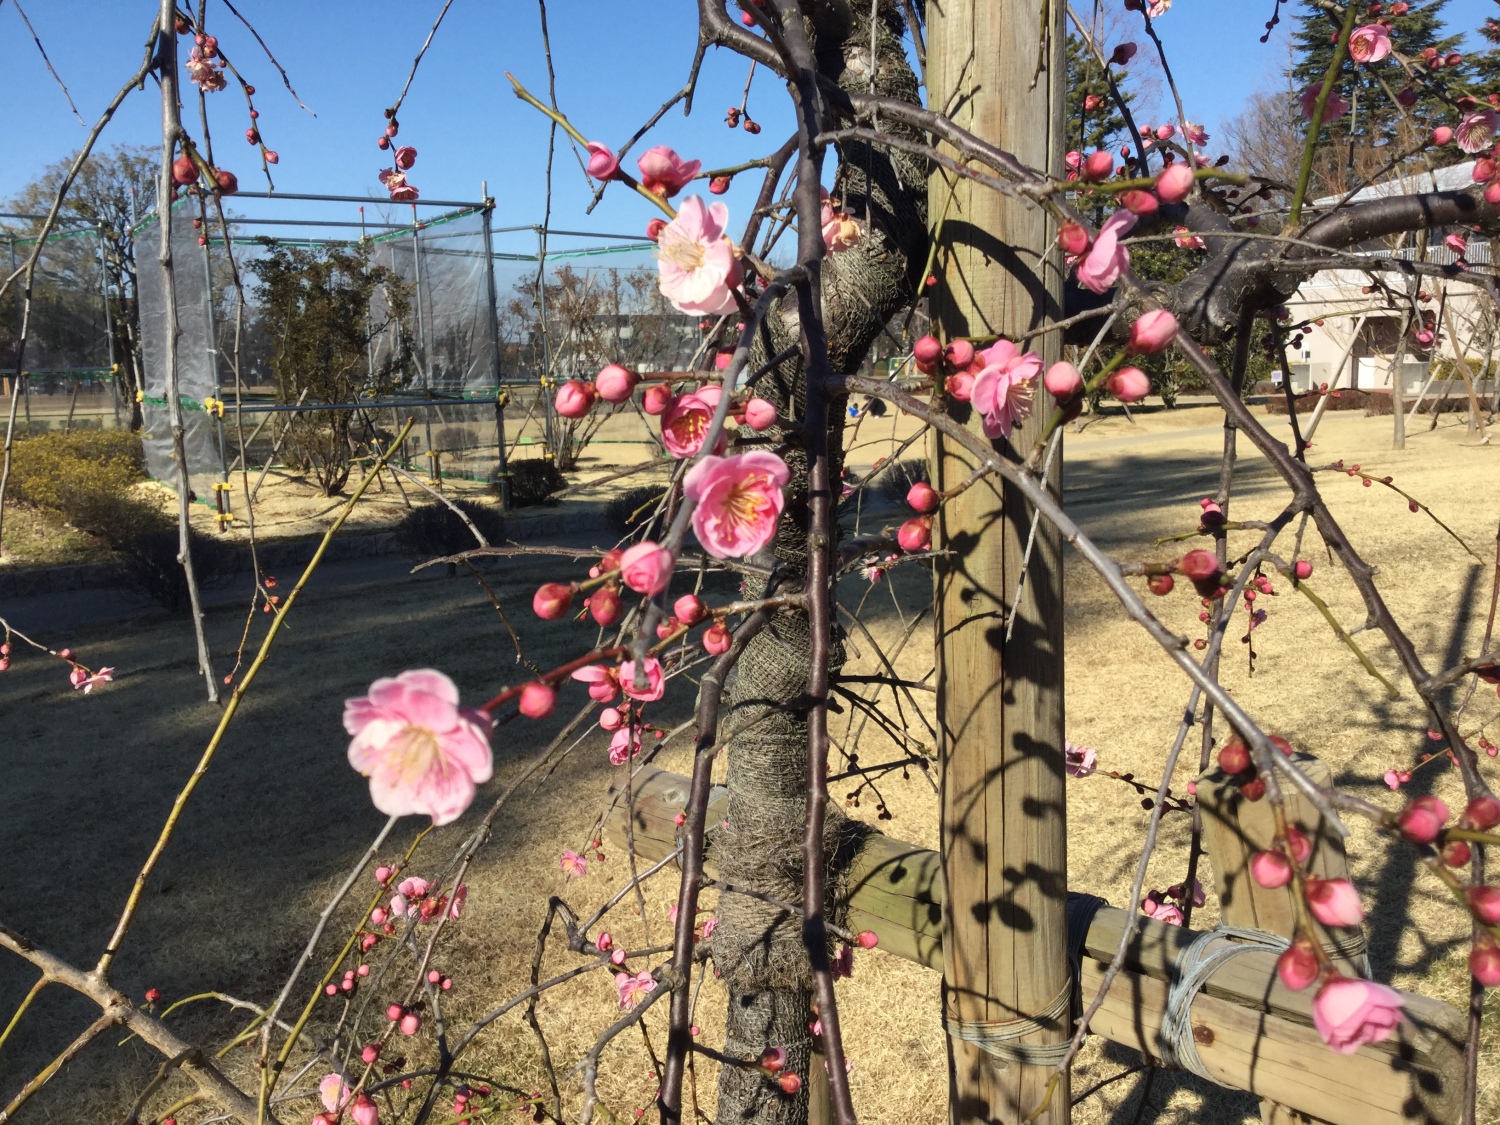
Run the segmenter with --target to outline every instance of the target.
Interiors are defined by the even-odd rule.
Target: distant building
[[[1379,291],[1368,291],[1372,278],[1355,270],[1333,269],[1321,271],[1302,284],[1287,305],[1293,323],[1312,321],[1298,349],[1289,356],[1293,390],[1303,392],[1327,383],[1340,387],[1391,394],[1402,312],[1388,307]],[[1471,284],[1432,275],[1420,279],[1421,290],[1430,298],[1419,303],[1426,323],[1411,322],[1402,361],[1402,386],[1405,396],[1416,396],[1426,384],[1430,395],[1444,395],[1451,377],[1454,393],[1462,393],[1463,382],[1454,365],[1455,348],[1449,335],[1450,318],[1474,377],[1489,375],[1497,358],[1497,318],[1490,297]],[[1443,242],[1450,230],[1440,229],[1392,239],[1377,239],[1352,248],[1354,253],[1374,258],[1403,258],[1445,267],[1457,263],[1460,255]],[[1359,190],[1352,201],[1438,190],[1456,190],[1472,185],[1473,160],[1431,172],[1403,175]],[[1490,266],[1492,246],[1484,236],[1465,230],[1468,246],[1462,258],[1472,267]],[[1386,274],[1392,289],[1400,294],[1408,283],[1398,274]],[[1491,394],[1495,384],[1492,376],[1475,389]],[[1333,208],[1339,197],[1317,200],[1318,208]],[[1416,336],[1425,329],[1434,335],[1425,346]]]

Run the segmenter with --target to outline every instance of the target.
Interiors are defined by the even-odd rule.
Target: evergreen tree
[[[1112,147],[1123,139],[1124,121],[1114,102],[1102,67],[1081,38],[1070,34],[1066,42],[1067,80],[1066,101],[1066,138],[1068,150],[1083,152],[1102,147]],[[1131,94],[1122,92],[1127,104],[1132,100]]]
[[[1470,59],[1475,78],[1475,92],[1481,95],[1500,91],[1500,10],[1494,15],[1487,18],[1484,25],[1478,29],[1480,36],[1492,45],[1488,50],[1475,53]],[[1500,0],[1492,0],[1499,9]]]
[[[1454,116],[1452,107],[1414,83],[1409,89],[1416,99],[1405,111],[1393,103],[1386,87],[1399,94],[1407,87],[1401,71],[1393,61],[1363,66],[1346,59],[1334,90],[1352,107],[1343,119],[1324,126],[1324,137],[1346,155],[1357,173],[1384,163],[1390,155],[1372,152],[1398,140],[1407,143]],[[1363,23],[1379,20],[1388,24],[1393,50],[1414,58],[1430,47],[1445,55],[1459,46],[1461,36],[1446,35],[1442,12],[1449,0],[1408,0],[1405,13],[1391,16],[1392,5],[1384,4]],[[1330,64],[1341,22],[1305,0],[1292,37],[1295,61],[1291,72],[1297,93],[1322,81]],[[1433,71],[1428,84],[1439,86],[1451,99],[1466,94],[1469,76],[1467,64]]]

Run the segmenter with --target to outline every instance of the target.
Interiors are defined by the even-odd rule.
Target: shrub
[[[603,515],[604,522],[611,532],[619,538],[633,537],[647,522],[664,494],[664,489],[659,486],[641,486],[629,490],[616,496],[606,503]]]
[[[518,508],[557,503],[550,499],[551,495],[567,487],[566,478],[552,461],[544,459],[528,459],[519,461],[512,461],[506,466],[509,472],[511,505]],[[494,487],[498,495],[498,483]]]
[[[928,463],[924,457],[904,459],[884,470],[876,486],[880,496],[889,503],[896,505],[904,505],[906,496],[912,485],[920,481],[930,483]]]
[[[425,558],[448,556],[479,546],[472,531],[446,504],[432,503],[413,508],[394,529],[403,551],[413,556]],[[492,507],[471,501],[459,499],[453,502],[492,544],[503,539],[505,528],[504,516]]]
[[[132,496],[133,486],[145,479],[142,446],[138,435],[120,430],[43,434],[20,441],[13,447],[12,477],[17,498],[29,504],[59,513],[68,523],[116,548],[137,534],[163,526],[169,521],[156,505]]]
[[[191,608],[185,572],[178,559],[180,541],[179,530],[167,516],[158,509],[159,525],[151,529],[139,531],[115,546],[121,558],[122,568],[130,584],[172,613],[182,612]],[[212,586],[232,573],[235,563],[234,550],[222,541],[193,530],[189,534],[195,574],[200,589]]]

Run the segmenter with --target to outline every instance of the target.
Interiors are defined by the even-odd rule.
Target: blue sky
[[[261,130],[282,159],[274,174],[279,191],[360,195],[380,193],[382,109],[393,100],[442,0],[242,0],[236,5],[260,30],[316,119],[297,107],[251,37],[225,9],[210,0],[210,28],[256,88]],[[485,179],[497,201],[497,226],[540,222],[548,122],[512,95],[506,70],[545,98],[546,78],[536,5],[525,0],[456,0],[425,59],[401,115],[401,142],[416,145],[421,156],[410,177],[427,198],[474,199]],[[622,6],[615,0],[552,0],[549,11],[559,102],[585,135],[617,146],[682,84],[696,39],[693,0],[650,0],[646,5]],[[1285,39],[1258,43],[1273,0],[1178,0],[1157,24],[1191,117],[1217,132],[1253,89],[1275,87],[1286,58]],[[26,11],[89,123],[138,64],[156,0],[31,0]],[[85,134],[45,69],[12,4],[0,6],[0,67],[11,93],[2,135],[7,159],[0,167],[0,198],[10,197],[46,165],[76,149]],[[692,118],[671,110],[652,138],[712,167],[742,161],[775,148],[793,129],[787,98],[775,81],[758,74],[749,109],[765,129],[758,138],[723,125],[724,110],[739,103],[748,63],[725,52],[709,53]],[[556,161],[553,226],[592,231],[639,232],[652,213],[644,202],[613,190],[591,217],[583,214],[590,197],[575,159],[564,146]],[[218,163],[238,172],[242,187],[264,188],[252,150],[242,139],[247,120],[243,99],[233,84],[210,99]],[[151,143],[159,128],[159,98],[150,84],[131,95],[102,142]],[[1451,0],[1446,13],[1451,31],[1470,32],[1497,8],[1490,0]],[[743,215],[756,190],[747,175],[727,196],[733,216]]]

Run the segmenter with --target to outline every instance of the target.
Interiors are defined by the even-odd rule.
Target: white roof
[[[1354,194],[1351,201],[1357,201],[1423,192],[1460,190],[1473,184],[1472,172],[1476,162],[1472,159],[1429,172],[1425,171],[1401,173],[1389,179],[1363,188]],[[1343,196],[1327,196],[1314,201],[1314,207],[1333,207]]]

